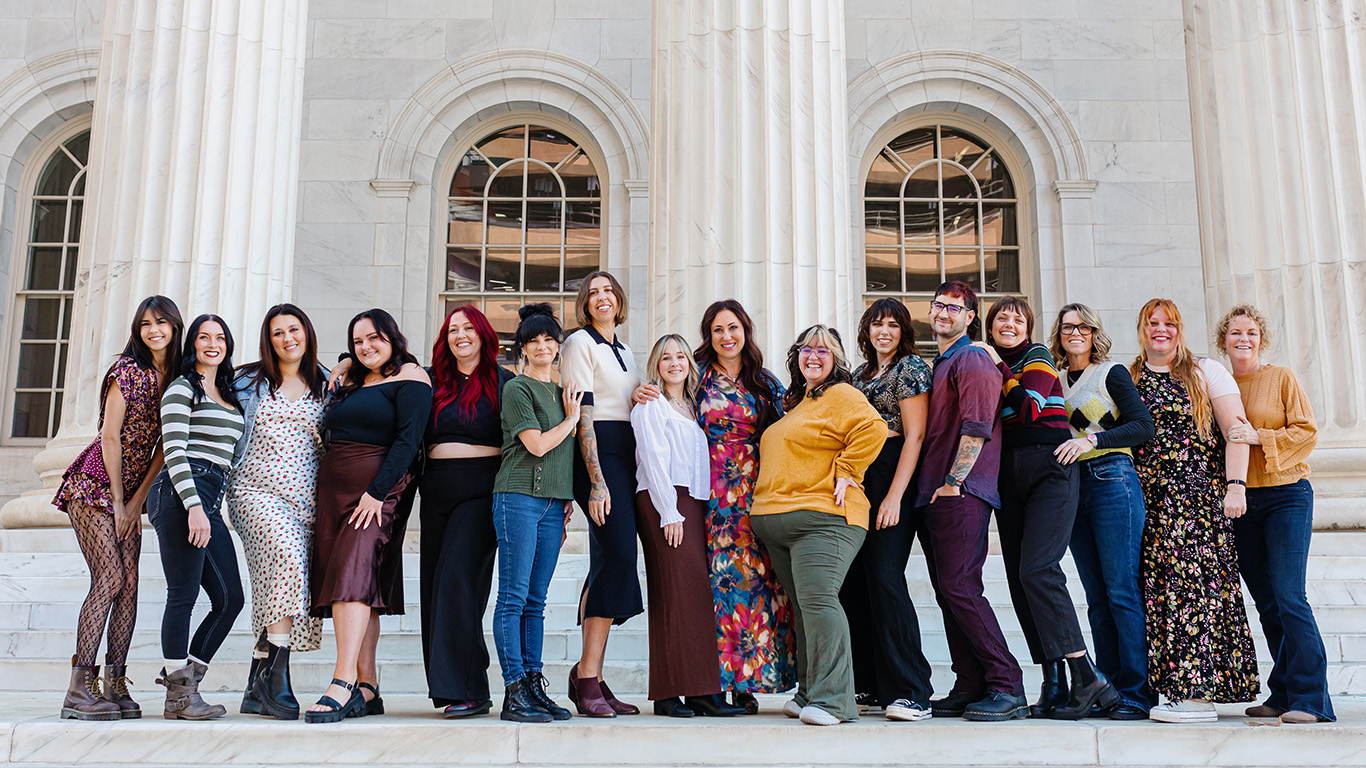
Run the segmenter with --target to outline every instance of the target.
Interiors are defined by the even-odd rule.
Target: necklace
[[[671,406],[678,412],[691,420],[695,420],[696,415],[691,406],[686,400],[677,400],[670,396],[665,396]]]

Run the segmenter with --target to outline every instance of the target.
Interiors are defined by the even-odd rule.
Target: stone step
[[[760,696],[760,715],[728,719],[675,719],[646,715],[600,720],[577,717],[561,723],[525,725],[502,722],[492,716],[456,721],[443,721],[424,698],[386,695],[386,715],[325,726],[235,714],[211,722],[170,722],[157,717],[159,702],[149,694],[142,701],[151,718],[113,723],[84,723],[57,719],[53,698],[9,693],[0,697],[0,763],[37,766],[84,764],[192,768],[224,765],[364,766],[566,766],[631,768],[635,766],[693,766],[700,768],[803,766],[1055,766],[1062,768],[1201,766],[1363,768],[1366,700],[1335,700],[1339,722],[1308,727],[1247,727],[1255,722],[1241,716],[1243,705],[1221,705],[1217,723],[1172,725],[1147,721],[1124,723],[1098,719],[1070,723],[1025,720],[1004,724],[973,723],[959,719],[935,719],[914,723],[896,723],[874,715],[832,729],[807,727],[778,713],[785,696]],[[237,704],[230,696],[208,696],[221,704]]]

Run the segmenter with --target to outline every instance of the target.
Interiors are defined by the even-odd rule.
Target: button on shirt
[[[988,438],[962,486],[963,491],[983,500],[995,508],[1001,507],[998,486],[1002,429],[1001,412],[1002,396],[1001,373],[984,350],[972,346],[971,339],[965,335],[934,360],[927,429],[920,458],[917,486],[916,507],[928,505],[935,491],[943,485],[957,455],[961,436]]]

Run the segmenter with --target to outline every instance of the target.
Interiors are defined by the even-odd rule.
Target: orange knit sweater
[[[1290,369],[1282,366],[1266,365],[1254,373],[1234,377],[1240,389],[1248,421],[1257,429],[1261,444],[1252,446],[1247,481],[1248,487],[1254,488],[1293,484],[1310,475],[1310,468],[1306,461],[1317,442],[1317,428],[1309,399]]]

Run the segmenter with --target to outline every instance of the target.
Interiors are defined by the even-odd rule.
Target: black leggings
[[[189,655],[207,664],[227,637],[245,602],[234,544],[221,515],[222,492],[226,474],[223,469],[206,461],[191,458],[190,463],[196,488],[210,524],[210,538],[207,546],[200,548],[189,543],[188,515],[166,471],[159,473],[150,492],[149,516],[158,536],[161,560],[167,581],[167,597],[161,631],[163,655],[167,659],[184,659]],[[191,615],[201,587],[209,596],[211,608],[201,622],[191,642],[189,635]]]
[[[67,504],[74,533],[91,572],[90,590],[80,610],[77,631],[75,666],[94,666],[106,622],[108,626],[107,664],[118,666],[126,664],[136,620],[138,590],[138,568],[142,537],[140,523],[128,539],[118,540],[113,514],[73,500]]]

